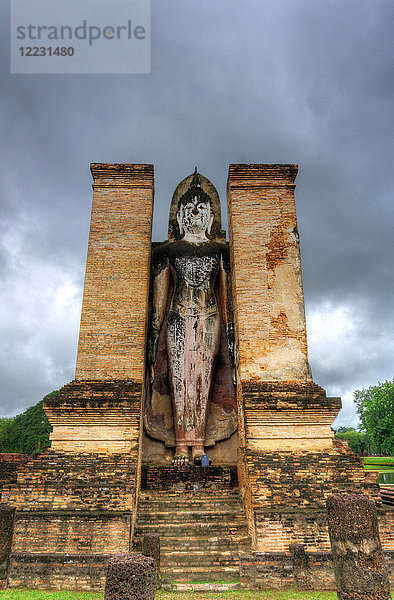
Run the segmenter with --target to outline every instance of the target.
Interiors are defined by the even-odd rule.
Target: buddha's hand
[[[235,336],[235,328],[233,322],[229,322],[227,328],[227,338],[229,357],[229,361],[231,366],[233,370],[233,381],[235,381],[235,373],[237,366],[238,360],[238,356],[236,343]]]
[[[150,384],[153,384],[154,374],[154,365],[157,355],[159,339],[160,334],[160,330],[150,325],[148,330],[147,349],[147,361],[148,373]]]

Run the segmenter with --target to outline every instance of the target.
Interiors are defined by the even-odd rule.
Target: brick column
[[[298,232],[294,198],[294,181],[298,170],[297,165],[242,165],[230,165],[228,180],[228,204],[230,239],[232,254],[233,287],[236,310],[240,359],[239,374],[242,381],[254,379],[265,380],[283,380],[304,381],[309,379],[304,305]]]
[[[342,471],[351,472],[352,465],[346,464],[336,475],[335,466],[337,454],[332,445],[333,434],[330,427],[340,408],[340,399],[326,397],[325,391],[312,382],[308,364],[306,330],[299,241],[294,195],[295,179],[298,169],[296,165],[230,165],[228,183],[229,230],[236,331],[239,345],[239,359],[237,392],[239,427],[239,478],[244,491],[245,505],[254,549],[266,552],[287,552],[290,544],[310,540],[308,551],[315,551],[324,543],[328,546],[328,531],[324,531],[320,540],[315,532],[321,530],[319,518],[313,524],[313,535],[309,536],[309,523],[302,510],[316,509],[327,490],[346,481]],[[357,469],[356,477],[363,482],[362,469]]]
[[[76,370],[76,380],[122,380],[129,379],[142,384],[143,379],[150,255],[154,183],[152,165],[111,164],[94,164],[90,166],[94,181],[92,213]]]
[[[92,212],[75,381],[62,388],[58,397],[46,399],[44,409],[53,428],[51,449],[56,451],[77,452],[131,453],[137,456],[139,446],[141,401],[144,385],[145,340],[148,303],[153,197],[153,165],[92,164],[91,169],[94,181]]]

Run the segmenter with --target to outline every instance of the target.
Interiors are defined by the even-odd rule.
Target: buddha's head
[[[214,214],[212,210],[212,202],[210,196],[202,189],[199,176],[196,169],[189,188],[186,192],[180,199],[178,203],[178,210],[176,216],[181,237],[188,233],[192,235],[210,234],[212,225],[214,218]]]

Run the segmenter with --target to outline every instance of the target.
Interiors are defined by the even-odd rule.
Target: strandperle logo
[[[69,25],[63,25],[59,26],[51,25],[21,25],[16,27],[16,38],[19,40],[38,41],[42,42],[44,41],[87,40],[90,46],[97,40],[101,39],[112,40],[130,39],[143,40],[146,38],[146,28],[142,25],[134,25],[129,18],[126,25],[109,25],[102,27],[88,24],[86,19],[80,26],[74,28]]]
[[[103,0],[99,3],[95,0],[25,0],[11,0],[11,73],[37,74],[86,73],[120,74],[125,73],[150,73],[150,0]]]

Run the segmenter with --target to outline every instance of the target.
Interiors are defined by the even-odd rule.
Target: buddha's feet
[[[192,450],[192,462],[196,465],[201,465],[201,458],[204,454],[204,448],[198,447],[193,447]]]
[[[189,460],[188,453],[183,451],[177,451],[174,456],[172,460],[172,466],[179,467],[184,466],[188,466],[189,464]]]

